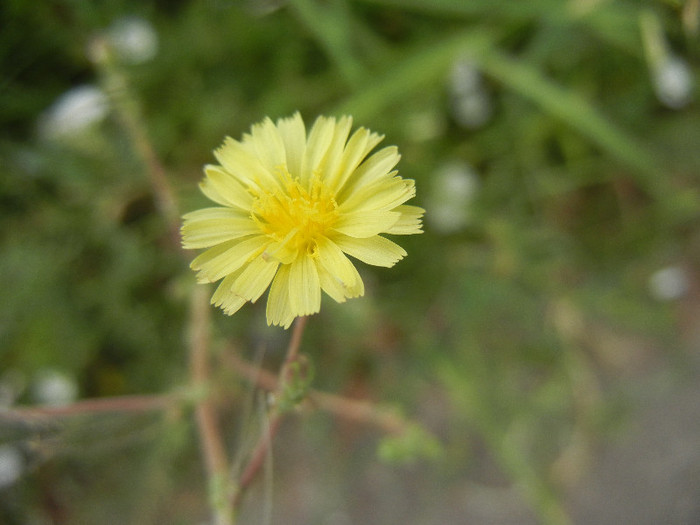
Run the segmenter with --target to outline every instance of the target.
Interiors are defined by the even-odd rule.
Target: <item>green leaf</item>
[[[399,434],[386,437],[380,442],[377,453],[380,459],[385,462],[392,464],[405,464],[412,463],[420,459],[435,459],[441,455],[442,448],[439,442],[434,436],[418,425],[412,424]]]
[[[538,105],[542,110],[570,125],[621,163],[634,170],[640,183],[653,195],[659,195],[663,189],[659,186],[664,181],[659,177],[661,172],[656,160],[648,148],[621,130],[601,113],[597,108],[577,93],[562,87],[545,77],[532,66],[493,48],[480,55],[475,55],[474,58],[485,73],[501,82],[507,87]]]
[[[423,45],[418,49],[404,53],[406,58],[393,65],[367,83],[367,87],[348,99],[333,112],[337,114],[351,114],[359,121],[367,120],[385,108],[427,88],[439,84],[443,84],[449,69],[459,57],[468,53],[473,54],[482,53],[494,44],[495,36],[490,30],[471,30],[467,32],[461,32],[446,38],[433,45],[427,47]]]

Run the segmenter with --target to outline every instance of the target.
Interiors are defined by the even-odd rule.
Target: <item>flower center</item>
[[[338,217],[337,204],[332,194],[316,173],[307,186],[303,185],[283,167],[281,180],[283,188],[278,188],[271,192],[262,191],[256,195],[252,208],[252,217],[266,235],[281,243],[280,249],[297,254],[304,252],[308,255],[314,257],[318,255],[317,241],[334,225]]]

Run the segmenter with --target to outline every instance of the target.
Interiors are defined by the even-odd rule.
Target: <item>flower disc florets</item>
[[[295,317],[316,313],[320,310],[321,290],[338,302],[364,294],[364,285],[355,267],[345,254],[372,265],[390,267],[406,255],[404,249],[379,234],[405,235],[421,233],[423,209],[403,204],[415,195],[414,182],[399,177],[394,169],[400,157],[395,147],[386,147],[369,156],[382,137],[361,127],[350,136],[351,118],[318,118],[307,135],[299,113],[273,123],[269,118],[255,126],[239,141],[228,138],[214,154],[220,164],[205,166],[205,178],[200,186],[205,195],[221,206],[194,211],[185,216],[182,231],[184,248],[209,248],[191,263],[201,283],[222,280],[211,301],[230,315],[248,301],[255,302],[268,288],[267,323],[288,327]]]
[[[282,180],[285,188],[281,190],[277,189],[273,192],[264,192],[255,198],[252,209],[252,217],[260,226],[261,231],[282,243],[287,252],[295,255],[305,251],[309,256],[318,257],[318,240],[330,233],[339,216],[338,205],[329,189],[324,186],[319,176],[315,174],[308,190],[289,174],[285,168]]]

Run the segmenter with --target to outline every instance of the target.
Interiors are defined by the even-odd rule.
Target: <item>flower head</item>
[[[256,125],[239,141],[229,138],[214,152],[219,164],[205,166],[205,177],[200,186],[204,194],[219,205],[185,214],[182,231],[183,245],[187,249],[209,248],[190,263],[201,283],[221,281],[210,301],[232,315],[247,302],[256,302],[268,288],[267,323],[288,327],[296,317],[318,313],[321,302],[321,290],[338,302],[365,294],[362,279],[347,254],[370,265],[391,267],[407,254],[402,248],[380,234],[407,235],[421,233],[423,208],[403,204],[415,195],[414,181],[401,178],[394,169],[400,158],[396,147],[386,147],[368,156],[383,137],[361,127],[351,135],[352,118],[318,117],[308,134],[299,113],[275,123],[268,118]]]

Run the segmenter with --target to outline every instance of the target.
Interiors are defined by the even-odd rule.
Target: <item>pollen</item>
[[[262,192],[256,196],[252,208],[252,217],[265,235],[278,242],[288,251],[298,254],[305,254],[314,258],[318,256],[318,246],[320,238],[327,235],[338,219],[338,205],[333,195],[323,183],[317,172],[305,186],[299,179],[292,176],[285,167],[280,167],[282,186],[270,192]]]

